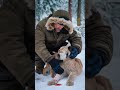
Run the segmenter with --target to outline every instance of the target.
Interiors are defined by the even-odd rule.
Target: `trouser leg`
[[[44,73],[43,72],[43,69],[45,64],[41,58],[37,55],[35,55],[35,62],[36,70],[35,71],[40,74]]]

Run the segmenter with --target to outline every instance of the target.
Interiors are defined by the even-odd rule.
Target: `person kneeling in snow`
[[[69,57],[73,59],[74,58],[78,55],[81,51],[82,46],[81,37],[76,34],[78,33],[74,30],[73,29],[72,22],[70,21],[70,17],[67,11],[61,10],[59,10],[55,12],[50,16],[46,18],[39,22],[37,26],[36,25],[35,36],[35,44],[36,60],[36,72],[38,73],[42,73],[43,67],[44,69],[44,64],[45,62],[49,63],[56,74],[62,74],[64,72],[63,68],[60,67],[60,62],[64,61],[62,60],[56,60],[53,56],[53,51],[57,52],[60,47],[65,45],[67,39],[71,44],[71,52],[69,56]]]

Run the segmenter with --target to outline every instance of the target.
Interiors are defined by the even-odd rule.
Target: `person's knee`
[[[35,71],[40,74],[43,73],[43,69],[45,64],[42,59],[37,56],[35,56]]]

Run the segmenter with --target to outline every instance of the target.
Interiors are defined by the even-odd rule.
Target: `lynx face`
[[[59,58],[61,60],[65,60],[70,54],[70,50],[69,52],[68,47],[64,46],[60,48],[58,52]]]

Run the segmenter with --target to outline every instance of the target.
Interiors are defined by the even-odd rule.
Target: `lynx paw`
[[[58,83],[58,81],[54,80],[50,81],[48,83],[49,86],[54,85]]]
[[[67,82],[66,85],[69,86],[73,86],[74,84],[74,82]]]

